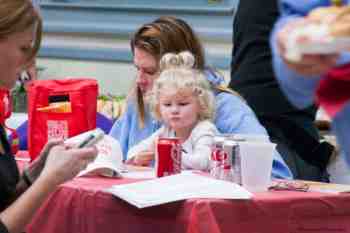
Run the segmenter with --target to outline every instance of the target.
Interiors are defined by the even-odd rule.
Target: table
[[[251,233],[289,233],[339,233],[350,232],[350,194],[330,194],[311,192],[279,191],[272,191],[258,194],[251,200],[192,199],[143,209],[138,209],[102,190],[115,184],[116,185],[139,181],[132,179],[120,179],[96,177],[79,177],[61,186],[48,198],[27,229],[27,233],[110,233],[114,232],[143,233],[151,232],[160,233],[175,233],[179,232],[194,233],[215,233],[228,232]]]

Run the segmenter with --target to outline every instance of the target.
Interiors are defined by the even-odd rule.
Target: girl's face
[[[22,32],[15,33],[1,40],[0,41],[0,53],[1,51],[0,66],[1,73],[0,80],[0,86],[9,89],[13,88],[21,73],[25,67],[27,60],[32,48],[32,42],[34,39],[34,27],[31,27],[26,30]]]
[[[200,106],[197,98],[191,90],[175,90],[170,88],[166,88],[161,91],[159,97],[159,108],[161,117],[164,123],[177,132],[190,132],[194,127],[198,121],[199,117],[200,110]]]
[[[147,92],[151,90],[153,86],[153,82],[158,76],[158,63],[154,57],[150,54],[143,50],[136,47],[134,50],[134,64],[137,70],[137,76],[136,83],[139,88],[144,95],[148,93]]]

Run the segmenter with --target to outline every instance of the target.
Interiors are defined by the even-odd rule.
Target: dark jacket
[[[293,172],[296,178],[319,180],[319,174],[309,176],[301,174],[296,170],[304,171],[309,169],[299,168],[293,169],[290,159],[295,160],[292,157],[306,161],[305,168],[310,164],[317,167],[319,169],[324,170],[328,162],[332,149],[330,145],[320,145],[318,131],[314,125],[314,120],[316,112],[315,106],[303,110],[297,109],[289,102],[282,92],[274,76],[272,65],[272,58],[269,43],[269,39],[272,28],[279,15],[277,1],[275,0],[242,0],[239,4],[236,13],[233,25],[233,45],[231,67],[231,78],[229,86],[241,94],[256,114],[261,123],[265,126],[272,140],[279,144],[277,148],[288,164]]]

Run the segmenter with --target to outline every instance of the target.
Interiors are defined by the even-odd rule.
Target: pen
[[[90,134],[86,139],[82,141],[78,147],[78,148],[82,148],[87,145],[90,141],[94,139],[96,137],[92,134]]]
[[[88,147],[92,146],[96,144],[102,139],[103,139],[104,135],[104,131],[98,128],[90,132],[88,136],[87,136],[79,142],[78,142],[76,147],[79,148]]]

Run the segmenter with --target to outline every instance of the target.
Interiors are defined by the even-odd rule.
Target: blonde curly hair
[[[199,121],[213,119],[214,115],[215,98],[210,88],[210,85],[201,71],[194,69],[195,59],[193,55],[190,52],[187,51],[176,54],[172,53],[168,53],[163,56],[160,61],[160,70],[161,72],[159,78],[155,82],[151,93],[148,98],[151,108],[152,113],[157,120],[162,120],[160,112],[160,104],[159,102],[161,91],[167,88],[175,89],[178,92],[185,90],[190,90],[198,99],[200,109],[199,116]]]

